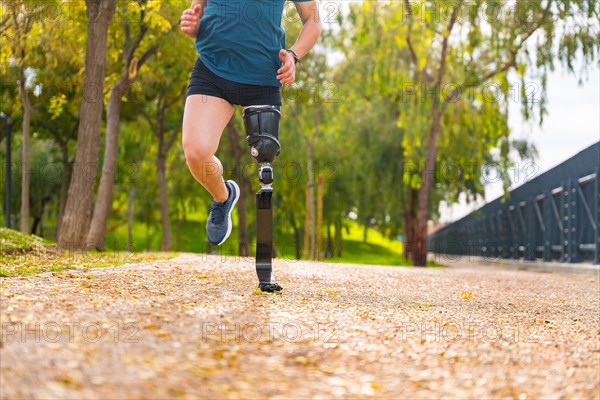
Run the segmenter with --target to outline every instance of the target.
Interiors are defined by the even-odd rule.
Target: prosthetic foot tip
[[[283,288],[278,284],[276,283],[259,283],[258,288],[261,291],[270,293],[282,291]]]

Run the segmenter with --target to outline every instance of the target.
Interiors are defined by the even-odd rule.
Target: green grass
[[[133,229],[134,253],[126,252],[126,226],[122,224],[107,235],[106,252],[83,251],[79,252],[65,252],[58,250],[53,243],[33,235],[25,235],[16,231],[0,228],[0,277],[62,271],[70,269],[85,269],[112,266],[133,262],[173,258],[177,253],[165,253],[155,252],[160,246],[160,232],[156,229],[146,232],[145,224],[136,224]],[[410,260],[405,260],[402,255],[402,242],[390,239],[374,229],[368,229],[367,241],[363,241],[364,231],[363,227],[354,221],[346,221],[350,231],[344,229],[343,256],[321,259],[323,262],[405,266],[413,265]],[[205,221],[190,220],[180,223],[179,244],[177,236],[177,225],[173,222],[173,248],[177,251],[197,253],[204,253],[208,251],[204,231]],[[294,260],[296,255],[296,246],[292,232],[285,232],[276,235],[275,240],[279,258]],[[233,256],[237,255],[237,223],[234,216],[234,227],[231,238],[222,246],[211,250],[219,254]],[[251,254],[254,254],[254,238],[251,238]],[[442,266],[434,262],[429,262],[428,266]],[[323,232],[323,246],[325,246],[325,232]]]
[[[40,237],[33,235],[29,235],[13,230],[5,228],[0,228],[0,253],[14,253],[25,252],[37,249],[42,248],[46,245],[50,244],[50,242]]]
[[[35,266],[31,266],[27,267],[19,267],[12,269],[0,268],[0,277],[8,277],[18,275],[28,275],[40,273],[45,272],[59,272],[68,269],[74,269],[73,267],[67,266],[53,266],[49,267]]]
[[[174,257],[176,253],[132,253],[120,251],[99,252],[91,251],[61,251],[55,244],[34,235],[26,235],[16,231],[3,228],[0,228],[0,277],[6,277],[33,274],[44,272],[59,272],[71,269],[83,269],[113,266],[128,263],[167,259]]]
[[[381,265],[408,266],[412,265],[412,261],[404,259],[402,255],[402,242],[390,239],[374,229],[368,229],[367,241],[363,242],[364,228],[355,221],[348,220],[347,223],[349,227],[349,233],[344,229],[342,252],[342,257],[336,257],[321,260],[329,262]],[[199,212],[189,216],[189,219],[180,223],[179,244],[177,238],[177,227],[176,222],[172,220],[172,247],[174,251],[204,253],[208,251],[205,234],[205,220],[201,219],[204,214]],[[161,235],[158,229],[146,232],[145,224],[138,224],[134,225],[132,233],[135,250],[158,250],[160,246]],[[276,234],[274,239],[280,258],[291,260],[295,259],[296,250],[294,237],[292,232],[285,232],[281,234]],[[125,225],[121,225],[116,229],[108,234],[106,242],[107,248],[120,249],[126,248],[127,234]],[[234,226],[230,239],[223,245],[218,248],[212,248],[213,252],[224,255],[237,255],[237,216],[234,215]],[[250,238],[251,254],[254,253],[254,238]],[[442,265],[429,261],[428,266],[440,266]],[[325,246],[326,234],[324,230],[322,246]]]

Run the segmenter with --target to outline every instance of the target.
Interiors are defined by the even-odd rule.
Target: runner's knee
[[[187,163],[190,164],[195,164],[213,162],[213,157],[215,154],[216,149],[209,145],[201,141],[195,140],[192,138],[187,138],[184,136],[182,143],[183,148]]]

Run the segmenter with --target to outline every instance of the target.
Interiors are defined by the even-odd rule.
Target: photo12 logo
[[[18,342],[23,343],[31,342],[36,343],[52,343],[65,342],[74,343],[75,341],[89,343],[96,343],[102,341],[107,341],[127,343],[137,343],[138,339],[137,334],[139,330],[138,326],[133,323],[107,323],[89,322],[85,323],[75,322],[51,322],[43,323],[37,322],[33,323],[17,322],[2,322],[0,336],[2,343]]]
[[[490,343],[501,341],[516,343],[538,343],[539,339],[536,335],[538,331],[538,327],[533,324],[503,325],[499,325],[482,322],[464,321],[455,321],[450,320],[441,322],[402,322],[399,327],[402,342],[405,343],[410,340],[419,340],[423,342],[447,343],[484,341]]]
[[[317,343],[336,343],[339,341],[335,337],[339,329],[336,322],[326,323],[316,322],[309,326],[303,325],[293,322],[282,323],[276,322],[250,322],[230,324],[223,322],[219,323],[215,322],[203,322],[201,330],[203,343],[211,341],[228,342],[247,342],[251,343],[258,342],[270,342],[276,340],[281,340],[288,343],[295,343],[306,340],[311,340]]]

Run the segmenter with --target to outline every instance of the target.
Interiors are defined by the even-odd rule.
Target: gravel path
[[[30,398],[100,398],[105,399],[158,398],[365,398],[600,398],[600,283],[597,277],[500,270],[495,268],[403,268],[275,261],[276,274],[285,289],[280,295],[257,294],[252,260],[185,254],[176,259],[109,268],[4,278],[0,282],[2,338],[0,353],[0,398],[5,399]]]

